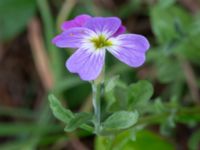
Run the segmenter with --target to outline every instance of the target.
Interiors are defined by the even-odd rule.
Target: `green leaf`
[[[138,131],[136,135],[136,140],[132,140],[130,137],[130,133],[128,132],[124,132],[116,136],[114,140],[110,138],[105,136],[106,137],[100,136],[96,137],[95,142],[95,150],[106,150],[110,149],[115,150],[175,150],[175,146],[171,143],[165,139],[161,137],[150,131],[146,130],[140,130],[142,131]]]
[[[175,150],[175,146],[174,145],[163,138],[162,138],[154,133],[150,131],[145,130],[141,130],[143,131],[138,132],[136,136],[136,140],[134,141],[129,141],[129,143],[125,145],[123,149],[121,150],[133,150],[131,149],[138,150],[148,150],[146,149],[153,150]]]
[[[183,72],[181,71],[182,69],[179,63],[176,59],[174,59],[162,54],[161,52],[159,55],[158,53],[155,63],[156,63],[156,67],[157,71],[156,73],[158,80],[162,83],[167,83],[177,81],[177,79],[183,78]],[[181,70],[179,71],[176,70]]]
[[[109,81],[106,82],[105,87],[105,98],[107,103],[106,106],[107,111],[112,105],[112,104],[116,102],[116,98],[114,93],[115,89],[116,85],[117,87],[117,82],[119,78],[118,74],[117,76],[112,77]]]
[[[142,106],[146,104],[153,94],[153,87],[151,83],[147,81],[141,80],[136,83],[130,85],[128,91],[129,102],[129,106],[132,108],[139,108],[137,107]]]
[[[156,98],[158,99],[155,99],[154,103],[153,112],[156,113],[160,114],[161,113],[165,111],[166,111],[166,109],[163,103],[162,104],[162,99],[160,98]]]
[[[105,120],[106,121],[102,123],[103,128],[106,130],[117,130],[124,129],[128,128],[132,126],[137,122],[139,115],[137,111],[133,112],[123,111],[119,111],[114,113]]]
[[[35,0],[1,0],[0,3],[0,40],[7,40],[11,38],[23,30],[26,26],[29,20],[31,19],[34,14],[36,10],[36,5]]]
[[[106,92],[105,94],[106,106],[106,110],[109,110],[112,105],[116,102],[116,98],[114,92],[114,90],[113,90],[109,92]]]
[[[192,21],[191,18],[192,18],[185,10],[180,7],[167,5],[169,7],[165,7],[158,5],[157,5],[151,9],[151,13],[150,14],[151,18],[151,22],[154,34],[155,34],[160,44],[163,44],[167,42],[171,42],[180,37],[180,34],[184,34],[179,32],[185,31],[184,32],[189,28],[189,27]]]
[[[69,124],[66,126],[64,130],[67,132],[71,132],[75,130],[75,129],[88,122],[92,120],[92,114],[83,112],[81,113],[76,114],[74,118],[70,120]]]
[[[64,108],[59,101],[55,96],[51,94],[48,98],[50,103],[50,106],[55,117],[61,121],[68,124],[71,119],[75,117],[74,116],[73,113],[69,110]]]
[[[125,107],[124,104],[128,104],[124,101],[127,101],[126,94],[127,96],[127,86],[124,82],[120,81],[118,74],[117,76],[112,77],[111,79],[106,82],[105,87],[105,94],[104,92],[106,103],[106,110],[108,111],[112,111],[112,112],[116,110],[117,109],[118,111],[120,106],[121,106],[120,102],[123,102],[123,105],[124,107],[122,109]],[[118,100],[120,101],[117,101]]]
[[[117,80],[119,79],[119,75],[112,77],[107,83],[105,87],[105,92],[109,92],[114,89],[117,84]]]
[[[199,66],[200,64],[200,50],[199,52],[200,46],[200,41],[199,43],[200,37],[200,32],[197,34],[191,35],[186,38],[180,42],[177,46],[177,47],[174,48],[174,52],[175,50],[177,54],[180,55],[194,63],[198,64]]]
[[[175,2],[175,0],[166,0],[168,1],[164,0],[159,0],[159,5],[158,3],[159,6],[164,8],[167,7],[172,6]]]
[[[172,109],[169,115],[165,120],[160,126],[160,132],[162,135],[169,136],[172,134],[173,134],[173,129],[175,128],[176,124],[175,123],[175,119],[177,111],[176,109]]]
[[[107,146],[108,147],[109,147],[109,143],[111,143],[110,139],[107,138],[109,137],[104,136],[106,137],[102,136],[96,136],[95,141],[95,146],[94,144],[95,150],[108,150]]]
[[[200,27],[199,29],[200,23],[200,15],[198,14],[193,20],[190,27],[188,31],[188,35],[181,40],[176,46],[177,47],[174,47],[173,51],[175,51],[177,55],[183,56],[185,58],[198,65],[200,65],[200,50],[199,52],[200,46]]]

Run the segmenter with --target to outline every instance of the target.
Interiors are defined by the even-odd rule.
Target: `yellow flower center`
[[[94,45],[96,49],[97,49],[110,46],[112,45],[112,42],[105,38],[105,36],[101,35],[99,35],[99,36],[92,39],[91,40],[91,41]]]

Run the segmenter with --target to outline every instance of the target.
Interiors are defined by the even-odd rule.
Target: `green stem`
[[[104,66],[101,72],[101,73],[97,79],[91,82],[92,86],[92,95],[93,93],[92,101],[94,109],[94,124],[95,128],[94,132],[98,135],[100,134],[101,130],[101,96],[103,88],[102,89],[104,82],[105,67]]]
[[[95,116],[94,121],[95,129],[95,133],[98,134],[100,133],[101,119],[101,106],[100,102],[101,92],[101,84],[97,84],[94,82],[92,82],[92,88],[93,96],[92,100],[94,109],[94,118]]]

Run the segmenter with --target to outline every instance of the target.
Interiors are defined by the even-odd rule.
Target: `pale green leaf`
[[[114,113],[105,120],[102,125],[104,129],[112,130],[116,130],[117,128],[117,130],[124,129],[128,128],[132,126],[137,122],[139,115],[137,111],[133,112],[123,111],[119,111]]]
[[[71,132],[82,125],[92,120],[92,114],[83,112],[81,113],[76,114],[74,118],[70,120],[68,124],[65,128],[64,130],[67,132]]]
[[[71,119],[75,117],[74,116],[73,113],[69,110],[64,108],[61,104],[59,100],[53,95],[52,94],[48,96],[49,100],[51,109],[55,117],[61,121],[68,124]]]
[[[114,89],[117,84],[117,81],[119,78],[118,74],[117,76],[112,77],[107,83],[105,87],[105,92],[109,92]]]
[[[128,91],[129,102],[129,106],[132,108],[138,108],[138,106],[145,105],[151,97],[153,94],[153,87],[151,83],[147,81],[141,80],[136,83],[130,85]]]

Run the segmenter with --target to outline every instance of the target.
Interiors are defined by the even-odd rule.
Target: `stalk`
[[[91,83],[92,85],[92,96],[93,94],[92,100],[94,111],[94,122],[95,130],[94,132],[98,135],[100,134],[101,130],[101,96],[103,91],[104,77],[104,68],[103,70],[98,78]]]

